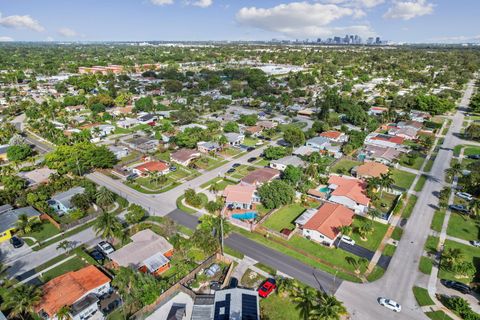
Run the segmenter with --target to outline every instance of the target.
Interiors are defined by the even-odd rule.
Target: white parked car
[[[112,245],[105,241],[101,241],[98,245],[98,247],[103,254],[107,255],[114,252],[115,250]]]
[[[480,241],[470,241],[471,245],[476,247],[480,247]]]
[[[355,240],[354,240],[351,238],[345,235],[342,235],[341,239],[340,239],[341,241],[353,246],[354,244],[355,246]]]
[[[379,304],[391,310],[396,312],[400,312],[401,310],[401,305],[395,301],[387,298],[379,298],[378,300]]]
[[[473,196],[467,193],[463,192],[458,192],[457,191],[456,196],[463,199],[469,201],[473,200]]]

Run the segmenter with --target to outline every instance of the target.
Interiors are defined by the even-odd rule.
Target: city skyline
[[[230,40],[235,41],[264,41],[274,39],[284,40],[325,39],[347,35],[358,35],[364,40],[372,37],[396,43],[454,43],[479,42],[480,36],[476,32],[480,26],[474,15],[480,8],[480,3],[462,1],[454,3],[446,0],[356,0],[282,1],[267,0],[260,3],[255,1],[199,0],[163,0],[121,1],[105,0],[100,2],[91,0],[79,2],[52,0],[42,2],[30,0],[12,2],[0,0],[0,41],[210,41]]]

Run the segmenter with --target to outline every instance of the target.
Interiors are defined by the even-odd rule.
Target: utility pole
[[[221,235],[221,251],[222,257],[224,254],[224,242],[223,225],[223,210],[222,208],[220,215],[220,219]]]

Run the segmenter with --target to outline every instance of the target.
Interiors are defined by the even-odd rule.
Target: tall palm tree
[[[318,170],[317,166],[314,164],[310,164],[305,170],[305,175],[311,179],[314,180],[318,179],[317,178],[319,173]]]
[[[57,312],[57,316],[56,314],[58,320],[66,320],[71,319],[70,314],[70,308],[68,306],[64,306]]]
[[[29,219],[29,217],[25,214],[21,214],[18,219],[16,223],[16,227],[18,231],[22,234],[27,234],[31,232],[33,228],[38,222],[37,220],[33,219]]]
[[[380,181],[379,179],[381,190],[381,196],[382,198],[383,194],[384,189],[390,189],[393,185],[395,182],[393,178],[392,179],[392,175],[389,171],[388,173],[380,175]]]
[[[112,240],[120,234],[123,228],[120,221],[113,213],[105,211],[98,217],[96,222],[93,226],[94,231],[96,232],[97,236],[101,236],[102,238]]]
[[[104,210],[115,201],[115,194],[109,190],[105,187],[102,186],[97,192],[96,195],[96,203]]]
[[[220,190],[219,185],[216,183],[212,183],[209,188],[209,191],[215,194]]]
[[[449,168],[445,169],[445,173],[452,179],[456,176],[457,176],[462,172],[463,168],[461,164],[461,163],[458,162],[454,164]]]
[[[468,207],[471,215],[476,216],[480,215],[480,200],[478,199],[474,199],[469,203]]]
[[[21,319],[27,319],[29,315],[35,315],[35,307],[41,300],[42,293],[41,288],[22,284],[12,289],[7,290],[4,296],[4,300],[2,304],[2,308],[10,310],[10,314],[9,317],[17,317]]]
[[[342,316],[347,314],[347,310],[340,301],[335,298],[335,296],[325,293],[321,292],[317,292],[317,298],[318,304],[314,307],[310,313],[310,319],[335,320],[339,320]]]
[[[308,320],[312,311],[314,307],[314,303],[316,294],[316,290],[310,287],[305,286],[297,289],[293,294],[293,301],[296,305],[296,309],[298,309],[302,318],[305,320]]]
[[[64,250],[64,251],[67,256],[69,252],[73,247],[74,243],[72,241],[64,240],[65,241],[61,241],[56,247],[56,250]]]
[[[371,208],[368,212],[369,217],[373,220],[374,220],[381,217],[383,213],[378,210],[374,208]]]
[[[339,228],[340,233],[343,235],[349,236],[352,232],[353,230],[351,226],[347,225],[344,225]]]

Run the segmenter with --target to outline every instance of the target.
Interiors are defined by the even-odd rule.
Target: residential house
[[[115,107],[108,110],[107,112],[113,115],[118,116],[126,115],[132,113],[133,109],[133,105],[128,105],[124,107]]]
[[[77,271],[71,271],[55,278],[49,281],[42,286],[42,298],[35,308],[40,317],[47,320],[52,319],[57,319],[57,314],[64,306],[69,307],[69,315],[72,320],[83,320],[89,318],[99,311],[98,307],[99,297],[109,292],[111,289],[110,285],[111,279],[102,272],[95,266],[90,265]]]
[[[16,224],[18,220],[21,215],[26,215],[29,220],[38,219],[41,214],[37,210],[30,206],[16,209],[12,209],[14,208],[8,204],[0,206],[0,244],[4,241],[9,240],[14,234],[16,230]]]
[[[65,109],[66,111],[74,113],[74,112],[78,112],[82,111],[86,109],[85,105],[77,105],[73,106],[66,106]]]
[[[342,132],[333,130],[329,130],[331,131],[326,131],[321,133],[319,136],[328,139],[330,142],[343,143],[348,141],[348,136]]]
[[[197,143],[197,148],[199,152],[206,153],[215,152],[219,151],[221,147],[220,146],[217,142],[206,142],[202,141]]]
[[[110,134],[115,130],[115,127],[112,125],[107,125],[103,124],[91,128],[90,130],[92,134],[92,136],[100,138],[102,138],[109,135]]]
[[[257,126],[259,126],[263,128],[264,129],[273,129],[277,127],[278,123],[273,121],[269,121],[265,120],[266,121],[259,121],[257,122]]]
[[[335,203],[325,202],[318,210],[312,209],[308,210],[298,218],[294,222],[302,231],[303,236],[307,238],[326,245],[331,246],[340,234],[341,227],[346,226],[351,226],[355,212],[343,205]]]
[[[184,166],[188,166],[192,160],[193,160],[200,157],[201,155],[199,151],[192,149],[180,149],[170,154],[170,159],[171,161],[179,164]]]
[[[29,186],[34,186],[48,181],[50,176],[57,172],[54,170],[52,170],[46,167],[35,169],[34,170],[26,172],[19,172],[18,175],[19,176],[28,181]]]
[[[384,164],[377,162],[366,162],[352,169],[352,173],[356,175],[357,178],[361,178],[365,179],[366,178],[379,177],[383,174],[387,174],[389,170],[389,168]]]
[[[379,116],[388,111],[388,108],[380,107],[371,107],[368,112],[369,115]]]
[[[0,161],[7,161],[7,150],[9,146],[8,144],[6,145],[0,145]]]
[[[364,159],[368,159],[372,160],[388,165],[393,164],[401,156],[402,152],[393,148],[388,147],[384,147],[372,145],[366,145],[363,149],[361,155]]]
[[[117,146],[113,145],[109,145],[107,148],[114,154],[117,159],[120,159],[125,157],[129,155],[130,153],[129,149],[126,147]]]
[[[306,146],[314,149],[319,152],[326,153],[333,155],[337,159],[342,157],[343,153],[341,151],[341,145],[339,144],[332,144],[332,143],[328,138],[319,136],[310,139],[306,141]]]
[[[356,178],[343,176],[331,175],[328,181],[328,188],[331,190],[330,193],[329,201],[341,204],[353,210],[358,214],[363,214],[367,212],[368,207],[370,203],[370,199],[366,195],[366,187],[364,182]]]
[[[270,162],[269,166],[274,169],[281,170],[279,171],[284,171],[288,165],[290,165],[296,167],[305,167],[305,162],[301,159],[296,156],[292,155],[291,156],[287,156],[279,159],[270,161]]]
[[[310,146],[301,146],[294,150],[293,150],[292,154],[298,156],[308,156],[315,152],[318,152],[318,149],[316,149]]]
[[[71,202],[71,200],[75,195],[84,193],[84,187],[75,187],[63,192],[59,193],[53,196],[48,202],[49,206],[56,212],[60,215],[67,213],[73,209],[74,209],[74,205]]]
[[[139,176],[148,176],[149,173],[151,173],[155,172],[163,175],[169,173],[170,169],[169,165],[164,162],[154,160],[156,161],[149,161],[136,166],[131,171]]]
[[[396,124],[396,127],[401,128],[409,128],[413,129],[417,131],[421,130],[423,127],[423,123],[418,121],[410,120],[408,121],[401,121]]]
[[[255,186],[259,186],[274,179],[278,178],[280,175],[280,171],[270,168],[259,168],[252,171],[248,174],[248,175],[241,179],[241,183],[244,184]]]
[[[297,113],[297,115],[301,116],[310,117],[314,114],[314,111],[310,108],[304,108],[306,109],[299,110]]]
[[[145,229],[134,234],[131,238],[132,242],[108,255],[112,262],[114,267],[130,267],[143,272],[155,275],[159,275],[166,271],[170,268],[170,258],[172,257],[174,249],[172,245],[163,237],[155,233],[149,229]]]
[[[141,124],[154,125],[158,118],[156,115],[147,113],[143,113],[137,117],[138,122]]]
[[[244,129],[244,133],[249,134],[254,137],[256,137],[260,136],[263,131],[263,128],[261,126],[257,125],[253,126],[247,127]]]
[[[133,118],[127,118],[117,121],[116,125],[121,128],[126,129],[131,128],[139,124],[140,123],[137,119]]]
[[[191,320],[219,320],[223,319],[238,320],[260,320],[259,297],[257,291],[238,287],[232,288],[215,291],[214,295],[197,295],[195,299],[191,317]]]
[[[404,138],[385,134],[375,133],[370,133],[365,139],[365,143],[366,145],[370,145],[382,147],[387,147],[399,150],[405,150],[404,145],[403,147]]]
[[[195,123],[191,123],[189,124],[183,125],[178,128],[181,132],[183,132],[187,129],[199,128],[200,129],[206,130],[208,127],[204,125]]]
[[[141,136],[137,136],[124,142],[132,149],[134,149],[144,153],[155,151],[160,143],[157,139],[150,138],[150,137]]]
[[[251,185],[237,184],[239,185],[228,185],[224,190],[222,195],[225,200],[225,204],[228,208],[235,209],[253,209],[254,203],[258,203],[261,201],[256,193],[256,187]]]
[[[245,136],[241,134],[233,132],[229,133],[225,133],[224,135],[227,139],[230,146],[237,146],[242,144],[244,140]]]
[[[412,140],[417,139],[417,136],[418,130],[410,127],[401,127],[403,128],[398,127],[394,127],[389,129],[388,134],[394,136],[403,138],[405,140]]]
[[[431,115],[427,112],[415,110],[411,110],[409,114],[411,120],[420,122],[424,123],[423,122],[430,119],[431,117]]]

